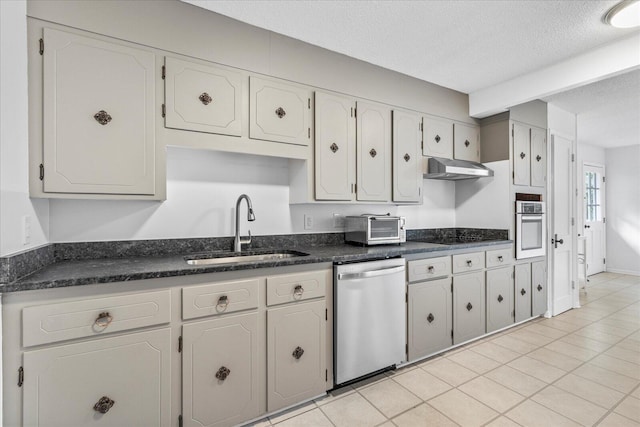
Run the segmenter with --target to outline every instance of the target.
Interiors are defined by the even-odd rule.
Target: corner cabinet
[[[478,126],[470,125],[459,123],[454,123],[454,134],[453,153],[455,159],[479,162],[481,158],[480,153],[480,130]]]
[[[453,145],[453,123],[451,120],[430,116],[423,116],[423,155],[426,156],[446,158],[452,159],[454,154]]]
[[[155,69],[155,53],[126,45],[107,42],[70,33],[44,28],[43,73],[43,147],[40,174],[43,193],[109,194],[150,196],[156,193],[155,132]]]

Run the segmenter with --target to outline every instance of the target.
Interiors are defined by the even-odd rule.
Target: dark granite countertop
[[[470,249],[511,244],[512,240],[486,240],[482,241],[464,242],[449,241],[445,244],[410,241],[401,245],[388,245],[364,247],[345,244],[340,244],[317,246],[297,246],[293,248],[277,248],[281,249],[293,249],[310,255],[273,260],[248,262],[228,265],[203,265],[193,266],[186,264],[185,255],[176,255],[112,258],[72,260],[55,262],[25,277],[1,286],[0,291],[4,293],[29,290],[54,288],[85,285],[89,284],[118,282],[219,272],[326,262],[336,263],[372,260],[411,254],[446,254]],[[202,258],[202,254],[189,254],[189,258]],[[221,251],[215,251],[210,253],[219,255]]]

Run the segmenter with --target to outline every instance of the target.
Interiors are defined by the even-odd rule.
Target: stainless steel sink
[[[220,265],[225,264],[230,265],[251,262],[277,260],[310,255],[302,252],[288,250],[278,251],[253,251],[226,253],[206,254],[196,255],[185,258],[188,265]]]

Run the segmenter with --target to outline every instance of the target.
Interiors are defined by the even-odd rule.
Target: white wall
[[[607,190],[606,194],[607,242],[607,271],[640,275],[640,145],[606,149],[606,178]]]
[[[419,206],[310,204],[289,206],[288,160],[283,159],[210,151],[193,150],[170,147],[167,154],[167,198],[166,202],[130,201],[70,200],[55,199],[50,201],[51,240],[55,242],[230,236],[234,233],[235,203],[239,194],[246,193],[251,197],[257,221],[247,224],[253,235],[340,231],[333,226],[333,214],[390,213],[408,216],[408,228],[455,227],[455,188],[453,182],[425,181],[424,204]],[[304,230],[304,214],[313,215],[315,224],[311,230]],[[241,211],[242,234],[247,234],[246,208],[243,204]]]
[[[48,243],[48,200],[31,200],[28,195],[28,177],[27,173],[28,153],[27,62],[26,0],[0,1],[0,91],[2,95],[0,101],[0,256],[11,254]],[[24,216],[30,220],[30,242],[25,244],[23,236],[23,227]]]

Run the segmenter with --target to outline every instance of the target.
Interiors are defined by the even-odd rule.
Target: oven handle
[[[542,215],[536,215],[520,214],[522,215],[521,220],[523,222],[532,222],[541,221],[542,219]]]
[[[405,266],[394,267],[367,271],[355,273],[339,273],[337,276],[338,280],[348,280],[366,278],[387,275],[396,273],[401,272],[405,270]]]

